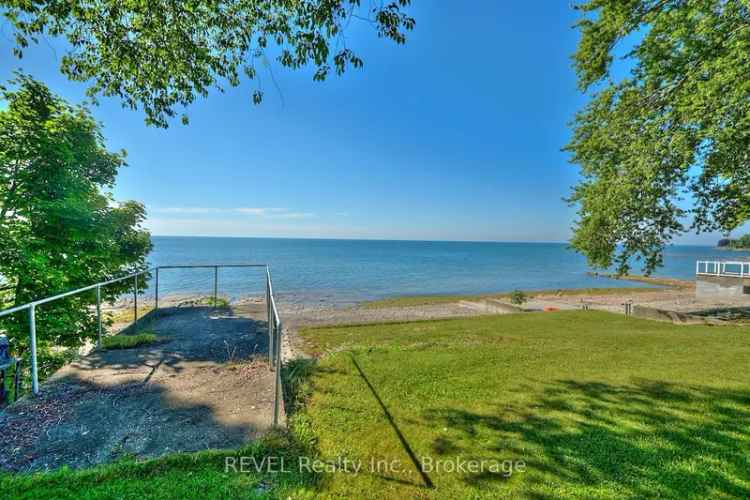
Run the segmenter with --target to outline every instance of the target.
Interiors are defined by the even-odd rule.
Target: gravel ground
[[[0,427],[3,437],[0,447],[0,468],[16,471],[48,470],[64,465],[77,468],[110,461],[125,454],[141,457],[152,457],[175,451],[196,451],[202,449],[236,447],[259,435],[270,427],[272,417],[273,375],[267,364],[267,337],[263,305],[215,310],[207,307],[163,309],[147,326],[158,335],[159,343],[132,349],[92,352],[60,370],[43,385],[41,398],[26,397],[0,414]]]

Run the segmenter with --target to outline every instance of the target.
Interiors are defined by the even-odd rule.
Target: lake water
[[[253,238],[153,237],[154,249],[148,260],[154,265],[270,263],[276,293],[285,300],[304,302],[327,302],[341,304],[400,295],[489,293],[521,289],[528,290],[591,287],[623,287],[643,285],[587,275],[589,269],[583,257],[568,249],[565,244],[346,240]],[[711,247],[689,246],[673,246],[666,249],[664,266],[655,275],[693,279],[696,259],[749,257],[750,252],[726,252]],[[211,293],[213,288],[213,270],[162,270],[160,274],[160,293]],[[219,292],[233,298],[262,292],[264,284],[260,270],[222,269],[219,275]]]

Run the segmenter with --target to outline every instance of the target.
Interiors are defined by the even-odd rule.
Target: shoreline
[[[449,318],[493,314],[504,314],[523,311],[545,311],[593,309],[624,314],[626,304],[676,313],[687,314],[750,307],[747,302],[730,300],[714,301],[698,300],[695,296],[695,282],[667,277],[652,277],[635,275],[623,276],[595,274],[606,279],[644,284],[640,286],[598,287],[522,290],[525,301],[521,304],[511,304],[511,291],[471,294],[394,295],[389,297],[365,300],[351,298],[346,301],[343,294],[334,296],[322,294],[317,297],[311,294],[277,293],[277,302],[285,323],[292,328],[336,324],[352,324]],[[159,297],[160,308],[199,306],[212,306],[212,296],[208,294],[175,293]],[[263,294],[253,293],[246,295],[218,295],[220,307],[241,307],[264,302]],[[132,319],[132,298],[124,297],[111,308],[106,308],[122,320]],[[147,294],[138,300],[143,307],[141,316],[154,308]]]
[[[616,295],[624,296],[668,290],[694,290],[695,285],[694,281],[665,277],[651,277],[638,275],[622,276],[589,272],[588,275],[612,280],[643,283],[650,286],[592,287],[520,290],[528,297],[547,296],[555,295],[560,296]],[[363,301],[358,304],[359,307],[368,308],[393,307],[447,303],[465,300],[508,299],[515,290],[506,290],[497,292],[469,294],[430,294],[396,295],[382,298]]]
[[[588,276],[616,281],[641,283],[647,286],[592,286],[528,289],[521,288],[496,290],[483,292],[405,293],[394,292],[377,297],[350,296],[344,291],[330,291],[316,293],[308,291],[287,292],[276,290],[277,301],[289,305],[307,307],[386,307],[404,305],[416,305],[488,298],[506,298],[515,291],[519,290],[529,296],[558,294],[567,295],[608,294],[612,295],[650,292],[666,289],[694,289],[694,281],[668,277],[652,277],[637,275],[619,276],[607,273],[586,272]],[[159,302],[166,307],[189,305],[197,300],[207,305],[213,294],[203,291],[177,292],[160,295]],[[264,292],[257,291],[245,293],[218,293],[219,300],[232,304],[239,304],[264,298]],[[139,297],[139,303],[147,304],[154,301],[154,293],[147,288]],[[123,295],[115,304],[132,304],[132,298],[128,295]]]
[[[396,293],[377,298],[346,297],[343,292],[332,295],[328,293],[290,292],[277,291],[276,297],[280,307],[294,310],[373,309],[437,305],[488,299],[507,300],[515,290],[470,293],[401,294]],[[614,286],[530,289],[519,289],[527,298],[546,297],[578,297],[583,299],[589,296],[601,296],[624,297],[670,290],[694,290],[696,282],[666,277],[650,277],[638,275],[618,276],[611,274],[588,272],[589,276],[604,278],[608,280],[642,283],[647,286]],[[198,305],[212,306],[212,293],[197,292],[176,292],[159,296],[159,307],[182,307]],[[234,306],[260,302],[265,299],[262,292],[251,292],[246,294],[218,294],[217,298],[220,305]],[[103,311],[115,313],[125,311],[133,305],[132,296],[124,295],[113,304],[103,306]],[[139,309],[146,311],[153,309],[155,296],[147,289],[138,296]]]

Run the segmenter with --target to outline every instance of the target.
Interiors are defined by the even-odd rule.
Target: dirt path
[[[168,452],[235,447],[250,440],[270,427],[272,417],[273,375],[267,364],[267,340],[264,305],[214,311],[206,307],[161,310],[159,315],[147,318],[144,326],[158,335],[159,343],[132,349],[94,352],[63,368],[42,386],[42,397],[24,399],[0,415],[0,467],[16,471],[45,470],[62,466],[83,467],[110,461],[124,454],[146,457],[157,456]]]

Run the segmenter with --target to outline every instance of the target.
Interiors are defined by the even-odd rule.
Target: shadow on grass
[[[707,498],[713,496],[750,497],[750,406],[750,391],[664,383],[648,380],[636,380],[633,384],[625,385],[560,380],[544,389],[538,398],[522,406],[503,407],[495,413],[482,414],[451,408],[433,409],[424,414],[427,424],[444,426],[458,432],[458,437],[452,440],[442,437],[432,443],[434,452],[455,455],[496,455],[512,453],[525,459],[532,477],[523,487],[528,496],[545,496],[537,489],[542,482],[568,488],[593,487],[606,485],[627,496],[646,497],[654,496]],[[470,484],[480,484],[493,478],[478,474],[467,474],[463,480]]]
[[[326,374],[331,375],[346,375],[343,371],[319,365],[316,359],[295,359],[285,364],[282,373],[284,387],[285,407],[291,433],[306,455],[317,459],[331,466],[337,466],[336,460],[322,458],[317,445],[317,435],[312,421],[304,410],[308,399],[314,391],[319,393],[325,391],[315,386],[314,381],[316,375]],[[425,472],[419,460],[385,404],[354,357],[351,360],[358,374],[365,383],[412,463],[421,478],[421,483],[389,476],[367,468],[359,472],[339,471],[341,473],[360,473],[373,475],[381,480],[421,488],[433,488],[433,482]],[[334,478],[329,474],[319,474],[314,477],[317,492],[324,492]],[[337,411],[346,411],[344,407],[328,407]]]
[[[390,412],[356,360],[355,356],[352,353],[351,358],[352,362],[360,376],[363,380],[374,397],[402,446],[421,478],[424,484],[428,488],[433,488],[433,483],[428,474],[425,472],[420,460],[418,459],[411,446],[401,431]]]

